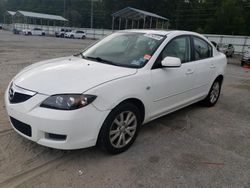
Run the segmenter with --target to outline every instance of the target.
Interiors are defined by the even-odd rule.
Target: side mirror
[[[163,67],[176,68],[181,66],[181,62],[180,58],[172,57],[166,57],[162,60],[161,64]]]

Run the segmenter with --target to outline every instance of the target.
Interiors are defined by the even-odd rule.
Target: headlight
[[[63,94],[61,95],[55,95],[51,96],[44,101],[40,106],[42,107],[54,109],[63,110],[73,110],[81,108],[91,103],[95,100],[97,96],[93,95],[75,94]]]

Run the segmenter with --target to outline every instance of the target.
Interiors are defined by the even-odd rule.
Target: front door
[[[191,61],[191,38],[188,36],[181,36],[171,40],[166,46],[160,55],[156,62],[151,71],[152,77],[152,85],[151,94],[153,102],[152,109],[152,117],[157,117],[174,110],[188,103],[192,100],[192,91],[195,71],[195,67]],[[167,56],[180,58],[182,63],[181,67],[173,68],[167,68],[161,67],[161,61]]]

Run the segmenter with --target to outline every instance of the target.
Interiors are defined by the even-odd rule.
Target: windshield
[[[119,32],[111,35],[105,38],[82,53],[82,57],[88,59],[93,60],[99,62],[120,66],[135,68],[139,68],[144,66],[150,59],[156,50],[163,41],[164,40],[164,36],[152,34],[139,33],[129,32]]]

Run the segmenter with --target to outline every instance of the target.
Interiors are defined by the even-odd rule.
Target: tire
[[[85,39],[87,37],[83,36],[82,35],[82,39]]]
[[[141,123],[141,119],[139,109],[134,104],[130,103],[121,103],[121,104],[112,110],[104,122],[100,131],[98,138],[97,145],[102,149],[107,152],[111,154],[118,154],[123,152],[127,150],[134,142],[138,134]]]
[[[64,38],[64,34],[61,34],[60,37],[63,38]]]
[[[245,65],[244,61],[241,61],[241,66],[243,67]]]
[[[72,39],[74,39],[74,36],[72,35],[69,37]]]
[[[202,102],[205,106],[210,107],[214,106],[217,102],[219,98],[221,90],[222,81],[221,81],[218,79],[216,79],[212,85],[209,92],[207,96]]]

